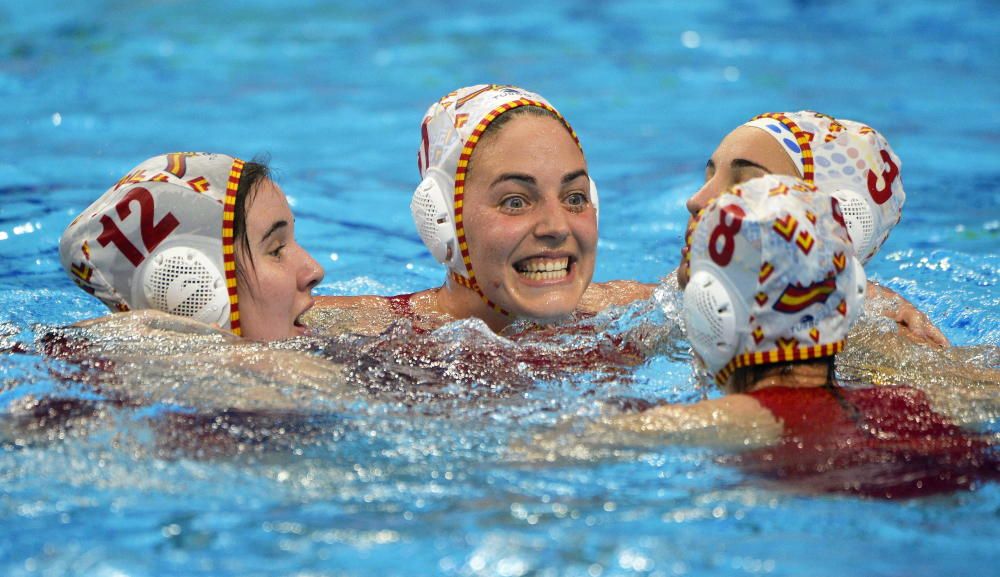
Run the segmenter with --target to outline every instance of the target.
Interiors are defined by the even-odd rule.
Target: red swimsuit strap
[[[386,297],[390,310],[398,317],[414,320],[416,316],[412,306],[411,299],[415,293],[410,293]]]

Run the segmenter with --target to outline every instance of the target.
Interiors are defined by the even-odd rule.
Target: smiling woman
[[[154,310],[216,326],[253,340],[270,340],[294,337],[306,331],[299,317],[312,306],[311,289],[322,279],[323,270],[294,239],[294,220],[283,192],[269,177],[266,165],[219,154],[175,153],[150,158],[128,173],[69,225],[60,240],[60,257],[66,271],[79,287],[100,299],[115,312]]]
[[[591,281],[596,257],[598,200],[596,191],[575,133],[564,118],[541,96],[512,86],[479,85],[455,90],[430,107],[422,123],[418,162],[422,179],[410,205],[419,235],[437,260],[450,270],[442,287],[394,297],[318,297],[316,320],[329,329],[376,332],[398,318],[410,318],[418,328],[433,328],[452,320],[475,316],[497,332],[519,318],[547,322],[565,318],[578,310]]]

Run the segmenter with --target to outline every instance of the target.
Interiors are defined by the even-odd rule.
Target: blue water
[[[420,118],[429,103],[458,86],[486,82],[518,84],[547,96],[574,123],[603,196],[598,280],[625,278],[653,282],[675,267],[685,220],[684,200],[699,184],[706,157],[729,129],[760,112],[809,108],[869,123],[886,134],[900,158],[908,198],[902,223],[869,268],[869,275],[911,299],[958,345],[1000,345],[1000,163],[998,159],[1000,83],[1000,16],[993,2],[698,2],[551,2],[536,6],[408,1],[381,6],[368,2],[95,2],[7,2],[0,10],[0,347],[27,346],[51,328],[105,313],[101,304],[71,285],[58,265],[57,238],[71,218],[138,161],[161,152],[208,149],[248,157],[267,151],[294,203],[299,237],[328,270],[320,294],[396,294],[437,285],[443,276],[414,233],[408,212]],[[279,449],[217,460],[151,454],[150,410],[110,410],[111,427],[69,440],[0,451],[0,575],[896,575],[993,574],[1000,559],[1000,488],[903,503],[792,495],[754,486],[701,449],[635,448],[598,461],[523,464],[507,448],[557,423],[559,415],[593,412],[596,400],[622,395],[683,400],[697,397],[684,353],[667,352],[621,374],[552,375],[514,393],[490,394],[488,377],[450,399],[364,402],[314,417],[311,435],[295,436]],[[52,364],[33,354],[0,356],[0,407],[63,386]]]

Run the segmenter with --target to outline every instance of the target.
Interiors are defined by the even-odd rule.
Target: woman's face
[[[294,218],[282,190],[270,180],[263,180],[254,196],[248,199],[245,229],[249,246],[249,256],[241,242],[236,245],[236,263],[238,270],[242,271],[237,284],[241,329],[243,337],[254,340],[273,340],[305,335],[307,328],[299,319],[313,305],[312,288],[322,280],[325,271],[296,241],[294,234]]]
[[[705,182],[701,189],[687,201],[686,206],[693,217],[711,201],[735,185],[769,174],[785,175],[801,177],[795,163],[777,141],[760,128],[749,126],[741,126],[726,136],[711,156],[706,165]],[[684,265],[678,268],[678,280],[682,290],[687,284],[689,271]]]
[[[801,177],[796,165],[779,143],[762,129],[750,126],[741,126],[726,136],[711,156],[706,166],[705,182],[702,188],[685,203],[692,216],[696,214],[711,200],[719,196],[734,185],[768,174],[787,175]]]
[[[489,299],[515,316],[541,320],[558,318],[572,313],[590,282],[594,268],[597,238],[596,211],[590,200],[590,182],[582,152],[563,124],[555,118],[524,115],[512,119],[482,141],[474,151],[466,184],[464,221],[472,266],[483,292]]]

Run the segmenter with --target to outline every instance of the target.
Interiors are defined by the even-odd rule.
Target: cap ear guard
[[[739,327],[747,327],[749,314],[744,303],[734,296],[723,277],[710,270],[700,270],[691,275],[684,292],[685,325],[688,338],[694,350],[710,370],[714,373],[729,362],[736,355],[740,340]]]
[[[188,238],[182,246],[177,244],[157,251],[136,270],[132,302],[137,304],[134,308],[150,308],[224,327],[230,316],[230,301],[225,277],[205,251],[190,245],[206,244]]]
[[[868,202],[858,193],[849,189],[837,189],[830,194],[838,200],[841,211],[857,256],[863,264],[868,262],[875,252],[875,232],[876,224],[874,215]]]
[[[439,169],[432,167],[426,171],[425,176],[416,189],[410,204],[411,213],[416,227],[422,240],[437,261],[456,271],[463,271],[461,257],[456,245],[456,232],[454,222],[453,209],[445,194],[453,188],[443,182],[446,177]]]

